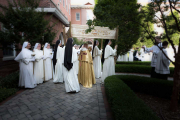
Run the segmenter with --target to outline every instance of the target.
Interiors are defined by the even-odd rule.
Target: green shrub
[[[121,80],[130,87],[133,91],[138,92],[139,92],[152,95],[159,97],[166,98],[170,99],[171,97],[173,85],[173,81],[162,80],[158,79],[144,77],[129,75],[131,76],[122,75],[118,75],[120,76],[115,76],[120,80]]]
[[[117,78],[117,76],[112,76],[105,79],[105,88],[109,103],[111,104],[111,108],[113,113],[116,120],[159,120],[159,119],[145,103],[139,98],[136,95],[123,81]]]
[[[121,61],[123,62],[116,62],[116,64],[128,64],[141,65],[146,65],[150,66],[151,64],[151,62],[149,61],[143,61],[145,62],[139,61],[127,62]]]
[[[140,65],[126,64],[116,64],[115,69],[116,72],[130,73],[134,73],[147,74],[151,74],[151,66],[144,65]],[[170,75],[168,76],[173,77],[174,69],[175,68],[170,67]]]
[[[1,102],[10,96],[16,93],[18,90],[14,88],[7,89],[3,88],[0,88],[0,102]]]
[[[15,72],[11,74],[9,74],[9,75],[5,77],[0,79],[0,88],[18,88],[19,76],[19,71],[18,71],[16,72]]]

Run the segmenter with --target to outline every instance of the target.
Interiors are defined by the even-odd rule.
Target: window
[[[67,0],[66,1],[66,9],[68,13],[68,5]]]
[[[3,51],[3,57],[12,56],[14,56],[13,51],[14,53],[13,47],[14,49],[13,43],[12,45],[8,45],[7,48],[6,47]]]
[[[7,49],[6,47],[3,51],[3,61],[8,60],[13,60],[15,57],[16,53],[15,49],[15,45],[13,44],[9,45],[8,44]],[[1,26],[1,30],[4,32],[8,32],[8,31],[3,25],[2,23]],[[12,27],[13,29],[13,26]]]
[[[65,0],[63,0],[63,7],[65,7]]]
[[[80,13],[76,13],[76,21],[80,21]]]

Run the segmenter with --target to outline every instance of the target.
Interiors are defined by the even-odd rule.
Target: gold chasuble
[[[93,62],[91,54],[86,48],[85,50],[80,52],[79,59],[79,72],[78,77],[79,83],[83,85],[83,86],[87,88],[91,88],[93,83],[94,85],[96,82],[94,73]]]

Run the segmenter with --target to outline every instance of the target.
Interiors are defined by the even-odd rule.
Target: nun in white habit
[[[77,44],[76,46],[75,44],[73,48],[74,52],[76,52],[77,57],[76,58],[74,65],[74,66],[76,73],[77,75],[79,71],[79,66],[78,55],[80,52],[80,50],[76,49]]]
[[[74,66],[75,61],[77,58],[77,54],[74,50],[72,46],[73,41],[72,38],[68,38],[65,48],[64,55],[64,62],[63,73],[65,84],[66,93],[67,92],[79,92],[80,90],[80,88],[76,72]]]
[[[40,43],[36,43],[34,49],[35,56],[34,69],[34,74],[37,84],[43,83],[44,79],[44,73],[43,58],[44,58],[43,55],[43,51],[39,49],[41,49],[41,44]]]
[[[19,87],[31,88],[35,88],[36,86],[36,81],[33,74],[33,63],[35,60],[36,59],[32,56],[33,54],[31,53],[33,52],[28,49],[31,48],[31,44],[27,42],[24,42],[22,48],[21,52],[18,55],[15,59],[15,61],[19,62],[20,71],[19,82]]]
[[[102,67],[101,62],[101,58],[102,50],[98,50],[100,49],[98,47],[99,43],[97,40],[95,41],[94,42],[92,54],[93,58],[93,64],[95,76],[95,78],[100,78],[101,76]]]
[[[62,44],[61,40],[59,40],[55,43],[58,44],[57,49],[57,51],[55,51],[56,55],[56,61],[57,61],[55,65],[55,73],[53,82],[56,83],[63,83],[64,80],[63,75],[63,69],[64,55],[64,47],[60,47],[62,46]]]
[[[129,61],[131,61],[132,63],[133,59],[133,54],[134,50],[132,49],[130,49],[129,54]]]
[[[44,47],[44,60],[45,74],[45,81],[47,81],[53,79],[53,73],[54,75],[53,70],[53,66],[52,62],[53,54],[51,49],[50,48],[50,44],[48,43],[46,43]]]
[[[103,64],[103,71],[101,81],[102,79],[102,83],[104,83],[105,78],[109,76],[115,75],[115,71],[114,56],[116,55],[117,47],[116,45],[114,51],[111,46],[110,46],[112,42],[110,40],[106,40],[105,43],[104,49],[106,50],[103,50],[102,62]]]

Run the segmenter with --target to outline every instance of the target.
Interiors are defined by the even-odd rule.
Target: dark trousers
[[[151,70],[151,78],[157,78],[157,73],[155,71],[155,67],[152,67]]]
[[[168,74],[157,74],[157,77],[158,79],[162,79],[167,80],[168,78]]]

